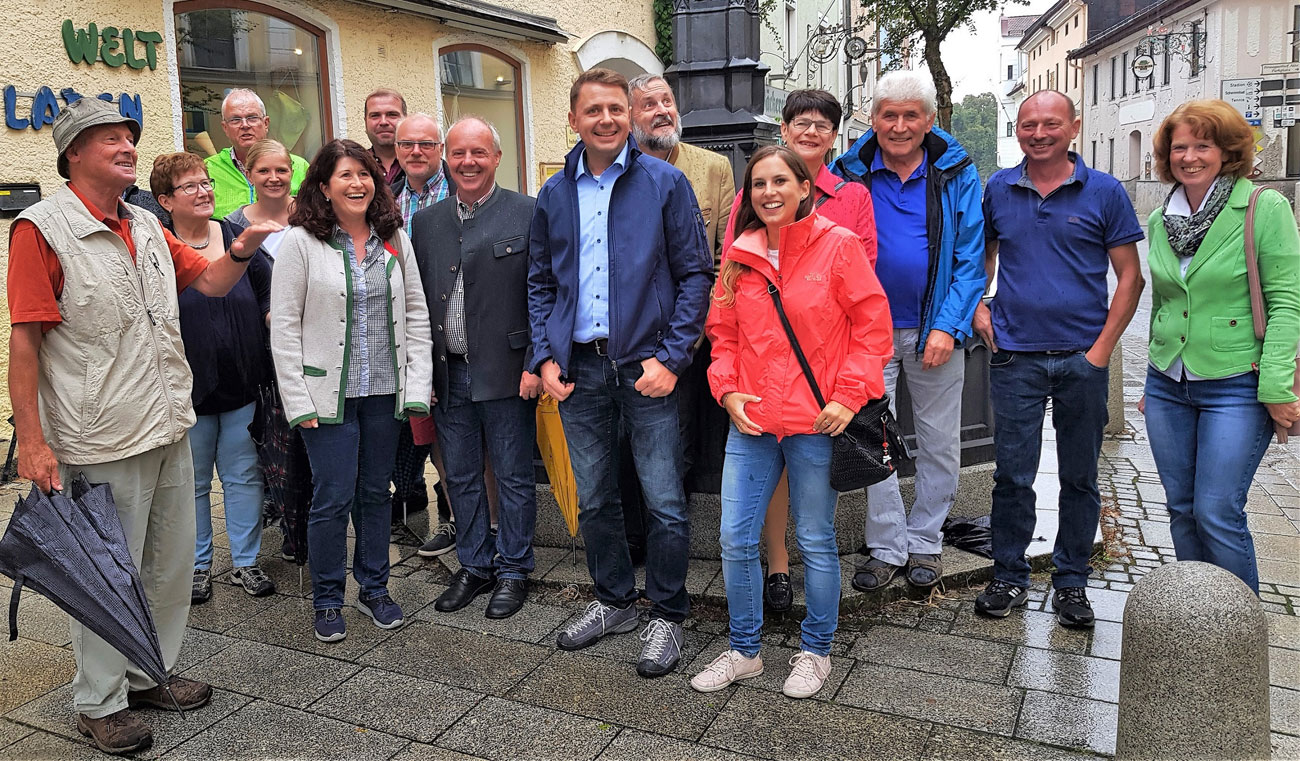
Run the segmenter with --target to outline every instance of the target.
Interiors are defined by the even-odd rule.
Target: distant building
[[[1014,130],[1017,111],[1026,94],[1027,61],[1024,52],[1019,50],[1018,44],[1027,29],[1039,18],[1035,15],[1000,16],[1000,31],[1001,35],[997,97],[999,126],[997,149],[998,166],[1003,168],[1017,165],[1023,157]]]
[[[1082,0],[1058,0],[1049,10],[1037,18],[1026,30],[1017,47],[1027,58],[1025,97],[1040,90],[1054,90],[1064,93],[1079,105],[1082,90],[1082,73],[1079,66],[1066,58],[1070,51],[1083,45],[1088,37],[1088,21],[1089,5]],[[1081,143],[1078,139],[1071,144],[1071,150],[1078,151]]]

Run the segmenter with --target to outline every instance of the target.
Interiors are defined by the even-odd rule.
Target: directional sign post
[[[1253,126],[1259,126],[1262,118],[1260,102],[1261,78],[1222,80],[1221,85],[1221,98],[1241,112],[1249,124]]]

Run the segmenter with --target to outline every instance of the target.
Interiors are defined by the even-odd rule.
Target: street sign
[[[1260,105],[1261,78],[1223,80],[1221,84],[1221,98],[1242,113],[1249,123],[1257,123],[1262,117]]]
[[[1261,65],[1261,74],[1268,75],[1279,75],[1300,74],[1300,62],[1282,62],[1278,63],[1267,63]]]
[[[1131,66],[1131,70],[1138,79],[1146,79],[1151,77],[1154,71],[1155,64],[1152,56],[1145,54],[1136,56]]]

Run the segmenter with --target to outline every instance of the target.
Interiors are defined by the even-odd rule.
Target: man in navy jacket
[[[678,437],[677,379],[688,366],[707,311],[713,261],[696,198],[685,176],[670,164],[640,153],[630,135],[628,80],[611,70],[593,69],[582,74],[571,88],[569,122],[582,141],[567,155],[564,171],[548,180],[539,193],[530,231],[529,303],[534,371],[542,376],[544,390],[558,400],[578,490],[581,528],[597,599],[558,636],[557,646],[568,651],[587,647],[606,634],[630,632],[638,625],[635,578],[614,483],[619,418],[629,429],[636,469],[651,515],[647,540],[646,595],[654,604],[636,671],[647,678],[671,672],[680,658],[682,623],[690,607],[685,587],[689,531]]]

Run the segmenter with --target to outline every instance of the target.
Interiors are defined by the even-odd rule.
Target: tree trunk
[[[946,131],[951,130],[952,104],[952,83],[940,53],[940,39],[928,33],[924,33],[924,57],[930,72],[937,91],[937,123],[940,128]]]

